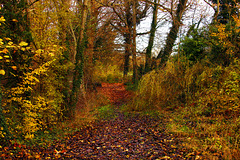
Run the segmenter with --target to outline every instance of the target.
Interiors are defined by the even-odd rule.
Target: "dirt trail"
[[[125,103],[133,96],[133,92],[129,91],[128,92],[125,88],[125,85],[122,83],[103,83],[102,82],[101,87],[97,87],[98,92],[102,93],[104,95],[109,99],[112,104],[116,105],[120,105]]]
[[[152,160],[159,159],[172,159],[176,160],[181,159],[196,159],[201,156],[194,154],[186,158],[187,153],[186,149],[179,147],[179,141],[172,135],[164,133],[164,125],[159,117],[153,117],[145,115],[123,113],[119,111],[117,106],[116,108],[116,116],[108,120],[101,120],[87,125],[81,128],[76,132],[66,136],[62,141],[55,141],[52,145],[45,148],[38,148],[26,150],[33,153],[26,153],[20,150],[15,152],[15,155],[9,155],[10,159],[17,159],[20,157],[23,159],[29,159],[29,154],[33,155],[31,159],[101,159],[112,159],[116,160],[131,159],[148,159]],[[125,87],[122,83],[108,84],[103,82],[102,86],[97,88],[99,92],[107,96],[113,104],[120,105],[127,101],[133,94],[125,89]]]
[[[139,114],[129,115],[131,114],[122,113],[116,109],[116,117],[109,120],[102,120],[87,126],[70,136],[64,143],[64,147],[60,147],[56,148],[61,152],[58,156],[62,158],[79,159],[153,159],[182,159],[186,155],[185,151],[177,148],[178,143],[172,135],[168,135],[163,132],[164,128],[159,118],[155,117],[144,116]],[[126,90],[124,84],[120,83],[116,83],[110,84],[106,83],[102,83],[100,88],[99,86],[97,90],[108,98],[112,104],[118,106],[125,103],[133,96],[133,92]],[[62,146],[63,142],[59,142],[58,146]],[[48,156],[53,158],[54,154]],[[52,150],[56,149],[53,145]],[[163,129],[158,127],[162,125]]]

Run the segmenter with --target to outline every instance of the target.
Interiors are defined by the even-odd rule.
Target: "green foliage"
[[[126,90],[135,91],[138,89],[138,81],[137,83],[133,83],[130,81],[129,81],[125,83],[126,87]]]
[[[77,47],[76,60],[74,64],[75,65],[74,72],[73,80],[72,89],[70,97],[70,102],[69,106],[67,110],[68,111],[67,116],[69,118],[73,119],[75,115],[76,107],[78,100],[79,93],[80,91],[80,87],[83,81],[84,59],[84,51],[86,46],[87,40],[85,39],[87,39],[86,35],[85,35],[82,42],[78,42]]]
[[[191,36],[187,37],[182,41],[181,48],[181,52],[180,54],[184,56],[193,64],[202,59],[206,56],[205,48],[208,46],[207,41],[202,33],[207,32],[203,30],[193,29]]]
[[[240,73],[239,62],[240,61],[236,60],[235,63],[231,64],[229,67],[223,68],[219,66],[215,68],[210,68],[206,70],[201,74],[197,80],[199,85],[201,86],[202,90],[197,93],[196,92],[196,97],[199,97],[198,101],[196,101],[199,107],[204,109],[203,111],[205,114],[216,115],[222,114],[226,116],[230,116],[238,115],[239,111],[240,111],[239,104],[240,99],[239,98],[240,93],[239,86]]]
[[[55,104],[61,104],[62,101],[59,101],[62,97],[59,98],[55,96],[55,97],[51,96],[48,92],[42,95],[37,92],[37,87],[40,83],[44,90],[45,86],[42,82],[42,85],[40,82],[38,77],[41,77],[41,75],[46,75],[50,65],[54,62],[54,60],[46,63],[42,66],[36,69],[22,77],[23,81],[22,83],[17,84],[17,87],[12,88],[9,90],[5,90],[4,93],[5,98],[3,102],[4,110],[8,125],[10,126],[10,130],[12,134],[18,137],[23,137],[27,139],[31,139],[34,138],[34,133],[39,130],[45,130],[49,126],[53,125],[57,122],[59,117],[57,115],[61,113],[60,105]],[[55,85],[48,85],[49,89],[50,88]]]
[[[140,115],[144,116],[148,116],[149,118],[158,119],[163,117],[164,116],[160,114],[159,111],[160,110],[147,110],[140,113]]]
[[[197,61],[201,61],[203,59],[207,59],[211,61],[213,63],[219,65],[227,66],[233,61],[235,57],[240,57],[239,54],[239,29],[238,27],[240,23],[238,18],[234,15],[229,22],[228,24],[215,23],[211,25],[208,26],[208,28],[200,29],[193,29],[185,38],[181,43],[180,48],[180,52],[178,56],[184,56],[190,61],[190,65],[195,64]]]
[[[114,109],[111,105],[104,105],[106,106],[99,107],[97,110],[97,118],[100,120],[109,120],[113,119],[117,116]]]

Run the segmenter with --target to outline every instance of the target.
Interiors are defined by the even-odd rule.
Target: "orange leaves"
[[[111,102],[111,103],[116,104],[121,103],[125,101],[127,101],[128,98],[132,96],[132,93],[131,92],[126,90],[124,84],[122,83],[102,83],[101,86],[103,87],[98,87],[98,91],[105,95]]]
[[[10,67],[14,70],[17,70],[17,67],[15,66]]]
[[[12,19],[13,22],[18,22],[18,20],[16,19]]]
[[[9,52],[5,47],[2,51],[2,53],[6,53],[5,54]],[[6,58],[10,58],[8,57],[10,56],[6,57]]]
[[[38,154],[37,153],[34,157],[34,158],[39,159],[41,159],[41,156]]]

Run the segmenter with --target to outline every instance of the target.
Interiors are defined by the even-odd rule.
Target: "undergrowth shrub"
[[[206,115],[213,116],[220,114],[221,114],[227,117],[230,116],[235,116],[239,115],[240,108],[239,106],[240,98],[239,100],[240,94],[240,87],[239,89],[240,81],[240,69],[239,64],[240,64],[238,60],[234,60],[236,61],[229,66],[225,68],[218,66],[214,68],[210,68],[206,69],[201,75],[200,74],[197,80],[198,84],[201,88],[201,90],[196,93],[195,92],[195,97],[200,97],[194,101],[198,104],[198,106]]]
[[[122,81],[123,75],[122,77],[122,72],[119,65],[115,64],[105,64],[99,61],[97,61],[94,68],[93,78],[93,82],[96,83],[106,82],[111,83],[116,83]]]
[[[137,92],[132,104],[131,104],[130,108],[134,110],[140,110],[162,108],[169,108],[173,109],[190,104],[200,107],[199,111],[201,111],[210,116],[221,114],[226,115],[234,115],[239,113],[240,89],[239,90],[240,72],[239,61],[236,59],[232,64],[225,68],[221,66],[209,66],[205,64],[209,62],[199,62],[195,64],[191,67],[188,66],[188,62],[184,61],[168,62],[164,70],[155,70],[143,76],[139,84]]]
[[[34,94],[36,90],[36,85],[41,82],[37,77],[41,74],[46,74],[47,70],[49,66],[54,61],[46,63],[42,66],[24,75],[22,83],[17,84],[17,87],[12,88],[4,91],[4,98],[3,105],[4,109],[3,111],[7,118],[7,122],[13,135],[27,139],[31,139],[34,138],[34,133],[39,130],[45,130],[48,125],[52,125],[56,123],[58,119],[57,114],[61,112],[58,106],[50,105],[54,99],[51,101],[44,97],[40,95]],[[31,97],[30,99],[30,95],[32,95]]]
[[[64,95],[61,91],[64,89],[63,84],[63,79],[64,71],[72,65],[69,64],[59,65],[59,58],[61,58],[61,54],[55,51],[55,57],[49,55],[48,51],[42,51],[41,52],[42,60],[44,60],[41,64],[33,69],[32,68],[26,73],[21,77],[22,81],[18,83],[15,87],[10,88],[6,87],[3,88],[3,99],[2,104],[3,108],[3,112],[6,118],[6,122],[12,135],[16,139],[27,141],[34,141],[36,133],[41,131],[43,132],[49,129],[58,123],[62,119],[63,113],[64,108],[62,107]],[[39,49],[35,52],[36,59],[38,59]],[[46,53],[48,58],[43,57]]]
[[[66,72],[72,65],[70,62],[66,61],[62,54],[63,54],[63,48],[52,43],[46,43],[46,47],[34,46],[37,48],[45,48],[36,50],[28,43],[19,39],[4,37],[1,34],[0,41],[0,58],[2,65],[0,69],[1,90],[0,119],[0,141],[3,142],[7,135],[11,138],[7,140],[13,139],[27,142],[33,142],[37,133],[41,132],[46,133],[44,132],[57,124],[62,116],[63,106],[63,90],[65,90],[64,81],[66,76]],[[1,23],[7,21],[1,16],[0,25],[3,31],[9,30],[8,26],[4,23]]]
[[[212,64],[206,60],[198,62],[190,67],[185,59],[179,59],[178,61],[172,62],[168,62],[165,69],[153,71],[143,76],[139,84],[138,89],[132,103],[128,106],[132,110],[136,110],[141,111],[150,109],[167,110],[171,109],[176,112],[169,112],[169,120],[167,120],[167,127],[166,131],[177,135],[184,138],[183,142],[184,146],[196,152],[201,151],[204,156],[213,160],[217,156],[222,156],[223,159],[239,159],[240,132],[239,131],[240,125],[239,121],[240,109],[239,105],[240,99],[240,62],[237,58],[227,67]]]
[[[133,110],[142,110],[158,108],[167,107],[176,107],[185,103],[186,99],[186,83],[184,80],[184,71],[185,71],[187,67],[184,63],[176,65],[174,62],[168,62],[165,69],[163,70],[154,70],[151,72],[143,76],[139,83],[139,87],[137,91],[136,90],[136,95],[134,99],[132,104],[129,107]]]

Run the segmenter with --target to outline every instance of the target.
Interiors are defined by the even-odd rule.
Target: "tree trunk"
[[[186,5],[188,0],[179,0],[179,2],[175,16],[173,18],[172,26],[169,33],[167,37],[166,43],[164,48],[162,52],[161,50],[157,57],[157,59],[161,58],[160,65],[159,67],[163,66],[165,64],[172,52],[172,49],[177,38],[177,33],[178,35],[179,28],[181,25],[181,20],[184,12],[186,8]]]
[[[131,58],[129,58],[131,54],[130,48],[131,40],[131,35],[130,33],[126,33],[125,35],[124,33],[125,41],[125,47],[124,62],[124,77],[127,76],[127,75],[129,71],[129,59]]]
[[[151,69],[151,63],[152,49],[154,41],[155,34],[157,23],[157,15],[158,11],[157,6],[157,1],[159,0],[154,0],[153,16],[152,22],[151,25],[150,35],[148,44],[145,57],[146,57],[145,66],[145,73],[149,72]]]
[[[128,1],[123,2],[125,3],[126,20],[126,31],[127,32],[123,33],[125,43],[125,47],[124,64],[124,80],[127,75],[129,71],[129,64],[131,52],[131,34],[132,36],[131,31],[132,25],[130,9],[130,2]]]
[[[79,40],[77,40],[81,43],[84,36],[85,26],[87,18],[87,11],[88,1],[90,0],[84,0],[82,7],[81,22],[80,27]],[[78,53],[74,54],[73,58],[73,62],[77,61],[76,60],[76,54]],[[81,3],[80,1],[79,3]]]
[[[136,53],[136,1],[138,0],[133,0],[133,21],[132,36],[132,56],[133,70],[133,74],[132,81],[134,85],[137,81],[137,68]]]
[[[76,51],[76,55],[74,55],[75,68],[74,72],[73,81],[72,91],[70,97],[70,110],[69,117],[73,119],[75,115],[76,105],[78,101],[78,97],[83,78],[84,60],[84,51],[86,44],[86,39],[84,38],[84,34],[87,17],[87,10],[88,0],[84,0],[84,2],[82,8],[81,22],[79,30],[79,37],[77,43]]]
[[[95,1],[90,1],[91,4],[90,9],[90,13],[89,11],[90,16],[88,16],[89,18],[87,30],[88,43],[87,46],[85,53],[85,65],[84,70],[85,76],[84,83],[86,84],[86,88],[90,89],[94,89],[94,84],[92,78],[94,64],[93,66],[94,45],[94,43],[96,35],[96,30],[98,23],[97,18],[99,13],[98,10],[97,5]]]

